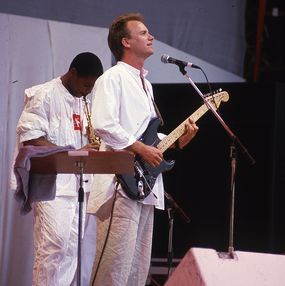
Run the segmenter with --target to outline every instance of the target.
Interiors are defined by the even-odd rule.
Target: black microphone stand
[[[80,286],[81,284],[81,256],[82,250],[81,252],[82,244],[82,231],[83,213],[84,193],[83,182],[84,184],[83,175],[83,171],[84,163],[82,162],[77,162],[77,165],[80,169],[80,171],[79,185],[78,196],[79,209],[78,226],[78,240],[77,259],[77,286]]]
[[[183,219],[188,223],[190,222],[190,219],[183,210],[175,201],[172,197],[168,192],[164,191],[165,196],[167,200],[167,209],[169,226],[168,231],[168,253],[167,262],[168,268],[167,279],[170,277],[172,265],[173,257],[173,235],[174,217],[174,213],[176,210],[178,214],[180,214]]]
[[[167,279],[170,277],[172,264],[173,256],[173,224],[174,222],[173,209],[170,203],[167,208],[169,226],[168,231],[168,249],[167,264],[168,266]]]
[[[221,117],[208,101],[207,101],[202,93],[192,80],[185,70],[186,65],[182,63],[178,65],[181,73],[185,76],[201,98],[204,103],[208,108],[214,115],[222,125],[231,138],[230,154],[231,170],[231,179],[230,190],[231,194],[230,207],[230,219],[229,240],[228,253],[221,253],[218,255],[222,258],[237,258],[234,252],[233,240],[234,228],[234,213],[235,191],[235,182],[236,164],[237,166],[236,159],[236,148],[235,144],[238,143],[242,151],[247,157],[252,165],[255,164],[255,160],[248,151],[238,138],[231,130]]]

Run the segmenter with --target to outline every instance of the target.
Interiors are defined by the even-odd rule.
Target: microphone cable
[[[199,68],[203,74],[206,80],[207,86],[208,84],[209,91],[209,95],[213,95],[213,93],[211,85],[206,74],[202,68],[200,66]]]
[[[213,90],[212,89],[211,85],[206,74],[203,69],[199,66],[197,66],[197,69],[201,70],[201,71],[203,74],[206,80],[207,86],[208,84],[209,92],[209,93],[204,95],[204,97],[212,96],[210,97],[212,97],[212,100],[216,108],[216,112],[219,113],[218,107],[215,101],[214,94]]]

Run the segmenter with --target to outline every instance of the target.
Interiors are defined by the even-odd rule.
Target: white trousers
[[[78,198],[76,197],[60,196],[62,197],[57,197],[52,201],[40,202],[34,204],[34,255],[33,278],[33,285],[39,286],[41,285],[50,286],[67,286],[71,284],[76,272],[77,266],[78,234],[78,227],[79,209]],[[82,225],[84,225],[85,215],[85,207],[86,203],[84,201]]]
[[[118,192],[115,202],[112,221],[109,235],[103,255],[99,265],[98,263],[106,237],[110,218],[112,199],[100,209],[97,215],[96,240],[96,254],[91,279],[90,285],[95,286],[144,286],[146,282],[149,271],[151,256],[151,252],[153,228],[153,223],[154,207],[149,205],[144,205],[132,200],[122,197]],[[96,278],[94,277],[97,270]]]

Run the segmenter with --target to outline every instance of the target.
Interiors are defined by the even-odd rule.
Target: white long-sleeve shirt
[[[103,140],[102,148],[106,149],[121,150],[131,145],[142,136],[152,118],[157,117],[152,101],[153,95],[152,87],[149,81],[145,79],[146,93],[143,88],[139,70],[123,62],[119,62],[114,66],[105,72],[101,77],[97,79],[95,86],[95,96],[92,103],[92,122],[96,132]],[[113,194],[115,186],[115,179],[114,175],[95,175],[95,179],[89,199],[88,212],[95,213]],[[151,192],[148,197],[142,201],[142,203],[155,205],[159,209],[164,209],[164,194],[162,177],[160,173],[152,190],[157,197],[157,199]],[[144,70],[144,76],[148,73]]]
[[[49,141],[59,146],[65,146],[70,145],[77,149],[83,147],[87,142],[85,128],[80,128],[83,123],[84,113],[84,107],[81,98],[77,98],[71,95],[63,85],[59,77],[43,84],[35,86],[25,90],[25,106],[17,125],[16,131],[20,143],[25,141],[43,137]],[[58,174],[56,182],[56,195],[76,195],[78,187],[77,176],[73,174]],[[88,191],[88,183],[84,187],[85,191]]]

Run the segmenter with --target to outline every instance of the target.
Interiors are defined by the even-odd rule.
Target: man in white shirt
[[[84,113],[84,103],[81,97],[86,97],[92,90],[96,80],[103,72],[102,64],[99,58],[92,53],[86,52],[77,55],[72,61],[68,72],[61,76],[43,84],[31,87],[25,91],[25,106],[18,123],[16,131],[20,143],[24,145],[45,146],[71,146],[76,149],[89,150],[98,150],[98,143],[88,143],[88,135],[85,129],[86,117]],[[70,285],[75,275],[77,264],[78,226],[78,197],[77,192],[79,187],[78,178],[75,174],[58,174],[56,181],[56,195],[54,200],[38,202],[33,204],[34,216],[34,252],[33,285],[65,286]],[[88,183],[83,189],[88,190]]]
[[[92,106],[92,117],[95,130],[103,141],[102,148],[106,150],[119,150],[123,149],[132,151],[151,166],[157,166],[163,161],[163,154],[158,148],[144,144],[139,140],[151,120],[158,117],[158,112],[153,100],[153,93],[151,84],[145,77],[147,72],[144,68],[144,62],[153,52],[153,37],[144,24],[143,17],[139,14],[131,13],[117,17],[110,27],[108,39],[109,46],[117,61],[116,65],[105,72],[98,80],[95,85],[95,95]],[[97,219],[96,236],[97,240],[95,260],[90,285],[110,285],[126,286],[145,285],[150,264],[152,240],[154,207],[164,209],[164,191],[161,173],[157,178],[150,194],[142,200],[133,200],[128,197],[113,175],[96,175],[88,205],[88,212],[96,215]],[[185,124],[185,132],[179,139],[179,147],[183,148],[196,134],[198,127],[192,122]]]

